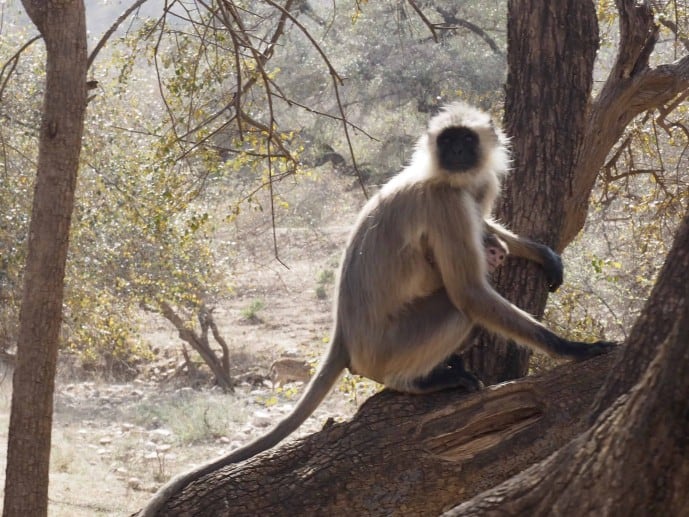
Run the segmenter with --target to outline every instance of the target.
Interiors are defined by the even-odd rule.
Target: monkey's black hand
[[[597,341],[588,346],[591,350],[591,355],[601,355],[606,354],[614,350],[620,346],[620,344],[616,342],[608,341]]]
[[[563,284],[563,264],[560,256],[547,246],[543,246],[543,251],[542,255],[544,262],[542,266],[544,270],[548,287],[550,292],[554,292]]]
[[[574,360],[579,361],[588,359],[600,355],[606,354],[616,349],[619,345],[618,343],[607,341],[599,341],[592,343],[574,342],[569,344],[574,346],[574,350],[570,350],[571,356]]]

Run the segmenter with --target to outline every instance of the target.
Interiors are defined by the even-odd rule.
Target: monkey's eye
[[[451,127],[442,131],[437,138],[438,157],[441,167],[452,172],[461,172],[466,171],[476,166],[479,160],[479,152],[480,142],[478,134],[466,127]]]

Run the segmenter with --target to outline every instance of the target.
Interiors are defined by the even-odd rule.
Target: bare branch
[[[676,40],[680,41],[684,45],[685,49],[689,51],[689,39],[681,33],[676,23],[665,16],[660,16],[657,18],[659,23],[669,29],[675,36]]]
[[[42,37],[41,35],[36,35],[19,48],[14,55],[10,57],[0,70],[0,78],[4,78],[0,84],[0,101],[2,100],[3,94],[7,84],[19,61],[20,56],[29,46]]]
[[[504,52],[492,38],[488,34],[484,29],[466,19],[460,18],[455,14],[437,5],[436,8],[445,21],[445,25],[436,25],[436,28],[444,30],[453,30],[459,27],[466,28],[477,35],[486,42],[493,52],[500,56],[504,56]]]
[[[425,15],[422,11],[416,4],[414,0],[407,0],[409,4],[423,22],[429,29],[432,35],[435,42],[438,43],[439,41],[436,31],[436,25],[431,22]]]
[[[676,107],[689,91],[689,55],[674,62],[653,67],[649,66],[649,59],[655,48],[659,27],[654,18],[654,13],[648,3],[631,0],[618,0],[620,39],[617,58],[611,72],[596,99],[591,103],[586,132],[577,165],[580,172],[575,175],[569,198],[565,204],[567,212],[562,234],[561,248],[567,245],[577,234],[584,225],[591,189],[611,149],[622,136],[627,125],[638,115],[646,111],[664,107]]]
[[[87,60],[87,69],[90,68],[97,55],[107,42],[112,35],[125,20],[136,10],[148,0],[136,0],[129,8],[124,11],[103,35],[94,48]]]

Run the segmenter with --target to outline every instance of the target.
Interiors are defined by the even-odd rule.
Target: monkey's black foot
[[[596,355],[606,354],[614,350],[620,346],[620,344],[615,342],[609,341],[597,341],[589,346],[589,348],[595,348],[592,352]]]
[[[462,358],[457,355],[453,355],[435,368],[426,376],[413,381],[414,391],[417,393],[429,393],[443,390],[460,388],[470,392],[474,392],[483,388],[483,383],[473,374],[465,369]]]

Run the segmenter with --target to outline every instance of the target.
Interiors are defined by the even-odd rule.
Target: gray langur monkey
[[[455,353],[475,324],[520,343],[558,357],[580,360],[608,352],[615,345],[601,341],[591,344],[565,340],[499,295],[488,283],[484,235],[494,235],[509,248],[511,254],[538,262],[542,266],[551,291],[562,283],[562,262],[550,248],[513,234],[489,218],[509,162],[506,138],[486,113],[462,103],[451,104],[431,119],[409,164],[364,205],[348,242],[340,270],[334,324],[328,353],[292,413],[263,436],[225,456],[175,478],[162,487],[142,512],[143,517],[154,517],[169,498],[190,483],[229,464],[240,462],[272,447],[296,430],[325,398],[345,368],[404,393],[427,393],[458,386],[473,391],[480,388],[480,381],[464,369]]]

